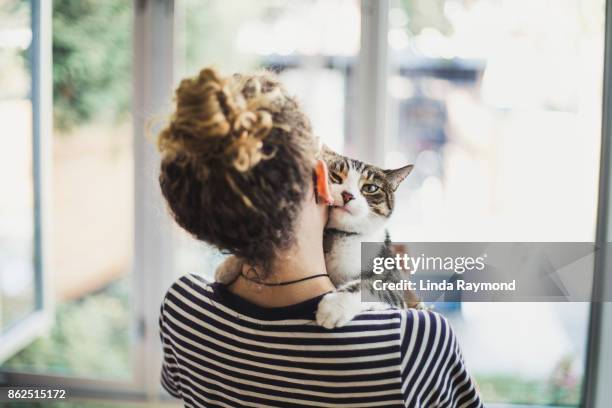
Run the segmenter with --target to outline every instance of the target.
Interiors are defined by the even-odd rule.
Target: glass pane
[[[291,93],[296,95],[312,121],[315,132],[329,146],[340,151],[350,148],[350,140],[345,139],[345,125],[348,119],[354,69],[352,67],[359,51],[360,31],[360,8],[358,0],[270,0],[251,2],[236,0],[178,0],[177,4],[177,36],[179,44],[179,67],[177,81],[188,75],[195,75],[203,67],[213,65],[227,73],[252,71],[262,67],[276,71]],[[221,258],[218,253],[177,230],[177,275],[193,272],[210,275]],[[342,15],[342,24],[338,24],[337,18]]]
[[[76,2],[67,0],[54,0],[53,5],[53,71],[54,113],[52,208],[52,247],[49,276],[54,291],[55,319],[50,331],[9,360],[4,367],[13,370],[111,379],[129,378],[131,374],[131,359],[130,280],[133,214],[132,205],[132,130],[130,116],[133,3],[121,0]],[[110,21],[114,29],[107,29]]]
[[[388,39],[392,69],[389,90],[393,111],[387,166],[399,166],[411,161],[417,166],[400,191],[396,213],[390,231],[395,241],[594,241],[599,161],[604,27],[604,0],[573,1],[519,0],[437,0],[433,1],[397,0],[390,10]],[[464,304],[449,307],[448,314],[459,332],[467,360],[487,401],[535,404],[575,405],[579,404],[587,334],[588,304]]]
[[[0,184],[2,188],[0,203],[0,334],[5,331],[34,310],[36,306],[35,295],[34,233],[34,194],[32,148],[32,105],[30,97],[31,89],[31,74],[29,66],[29,52],[32,37],[31,26],[31,12],[29,2],[14,0],[0,2],[0,122],[3,130],[0,134],[3,147],[0,151]]]

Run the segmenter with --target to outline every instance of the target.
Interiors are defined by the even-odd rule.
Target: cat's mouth
[[[343,211],[349,213],[347,214],[352,214],[352,212],[348,207],[344,206],[332,206],[332,209],[335,210]]]

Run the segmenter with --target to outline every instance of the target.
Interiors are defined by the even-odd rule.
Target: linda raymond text
[[[449,281],[445,280],[433,282],[428,279],[415,281],[406,280],[402,280],[395,282],[386,282],[382,280],[375,280],[373,283],[373,289],[383,291],[392,290],[445,291],[467,291],[475,293],[485,291],[516,291],[516,279],[509,282],[467,282],[464,280]]]

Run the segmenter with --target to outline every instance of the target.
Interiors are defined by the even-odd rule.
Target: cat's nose
[[[344,204],[345,205],[350,201],[354,199],[354,195],[346,191],[344,191],[341,193]]]

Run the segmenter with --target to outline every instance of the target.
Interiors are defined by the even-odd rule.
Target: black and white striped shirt
[[[231,293],[222,285],[208,282],[196,275],[187,275],[177,280],[168,291],[161,308],[160,325],[164,356],[161,377],[162,386],[172,395],[183,400],[185,407],[482,407],[480,399],[472,380],[466,371],[457,340],[450,326],[442,316],[434,312],[394,309],[361,313],[345,327],[329,330],[314,324],[314,315],[320,297],[287,307],[277,308],[258,307]]]

